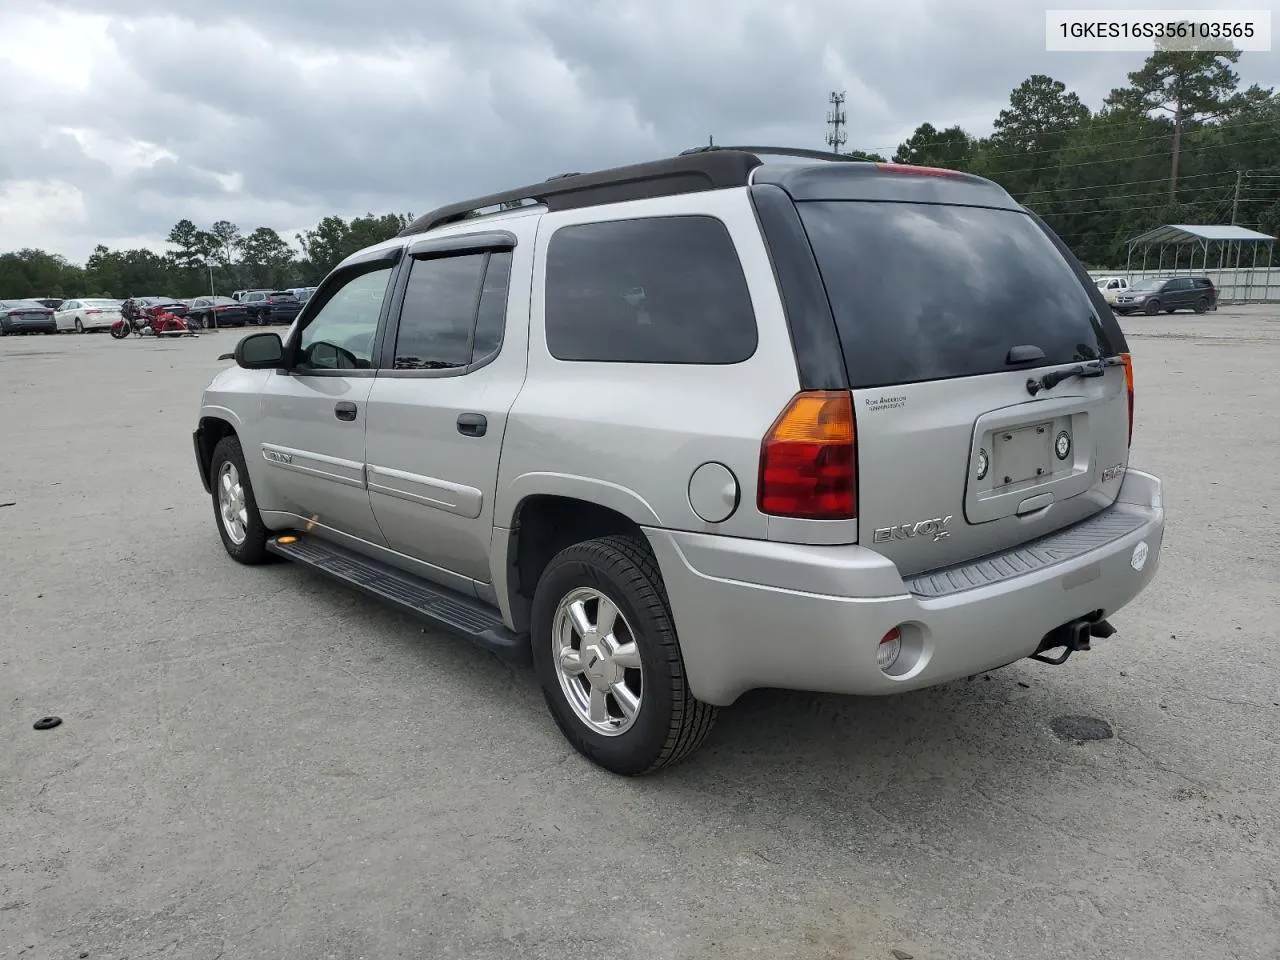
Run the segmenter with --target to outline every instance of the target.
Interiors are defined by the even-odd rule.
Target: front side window
[[[503,251],[413,260],[406,290],[396,341],[393,366],[400,370],[419,370],[464,368],[492,356],[500,347],[504,330],[511,259],[510,251]]]
[[[734,364],[753,356],[759,339],[747,282],[730,234],[722,222],[709,216],[671,216],[567,226],[556,231],[548,245],[545,288],[546,339],[550,354],[560,360],[631,363]]]
[[[377,326],[392,269],[390,265],[357,276],[346,282],[320,309],[302,331],[298,344],[297,368],[302,369],[371,369]]]

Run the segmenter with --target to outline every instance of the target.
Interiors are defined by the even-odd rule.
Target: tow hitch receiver
[[[1047,664],[1056,665],[1064,664],[1073,653],[1091,650],[1091,638],[1105,639],[1113,636],[1117,631],[1106,619],[1087,617],[1083,617],[1060,626],[1046,634],[1035,653],[1030,658]],[[1045,651],[1053,650],[1062,647],[1061,655],[1051,657],[1045,655]]]

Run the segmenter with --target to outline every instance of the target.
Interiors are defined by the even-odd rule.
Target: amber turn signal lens
[[[855,426],[851,393],[845,391],[809,391],[796,395],[772,425],[762,444],[757,506],[763,514],[808,519],[851,519],[856,517],[856,459]]]

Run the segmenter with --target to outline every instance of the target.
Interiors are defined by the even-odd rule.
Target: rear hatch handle
[[[1076,377],[1087,378],[1093,378],[1105,376],[1107,367],[1111,365],[1107,360],[1097,360],[1075,366],[1070,368],[1052,371],[1039,378],[1029,378],[1026,383],[1026,387],[1030,395],[1034,396],[1042,390],[1049,390],[1066,380]]]

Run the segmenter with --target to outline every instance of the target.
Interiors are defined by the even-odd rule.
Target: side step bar
[[[415,576],[327,541],[301,534],[283,533],[268,540],[267,549],[274,554],[309,567],[405,613],[458,634],[476,644],[505,658],[523,661],[529,657],[529,635],[515,633],[504,624],[498,611],[475,598]]]

